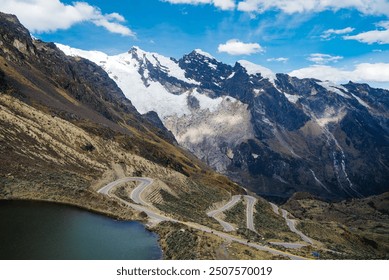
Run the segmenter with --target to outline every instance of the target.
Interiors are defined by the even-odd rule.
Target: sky
[[[350,81],[368,83],[376,87],[389,88],[389,0],[109,0],[86,0],[82,1],[62,0],[0,0],[0,11],[17,15],[19,19],[30,31],[32,35],[45,41],[55,42],[86,50],[99,50],[111,55],[126,52],[133,46],[138,46],[145,51],[154,52],[178,59],[195,49],[201,49],[209,53],[220,61],[233,65],[236,61],[244,59],[268,68],[277,73],[287,73],[301,78],[312,77],[337,83],[346,83]]]

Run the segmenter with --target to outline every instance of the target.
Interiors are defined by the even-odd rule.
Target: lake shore
[[[127,259],[159,259],[163,256],[159,242],[159,236],[154,232],[150,232],[145,225],[137,221],[118,220],[101,213],[97,213],[78,206],[54,202],[31,200],[0,200],[0,223],[4,229],[0,233],[2,244],[1,259],[48,259],[67,259],[76,260],[86,259],[95,260],[100,259],[104,260]]]

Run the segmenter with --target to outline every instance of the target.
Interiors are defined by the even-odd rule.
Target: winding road
[[[126,178],[122,178],[108,184],[98,190],[98,193],[109,196],[138,211],[146,213],[152,222],[151,224],[163,221],[169,221],[181,223],[198,230],[216,235],[228,241],[233,241],[259,250],[266,251],[272,254],[285,256],[293,260],[307,260],[303,257],[294,255],[290,253],[281,251],[270,247],[254,243],[247,243],[247,240],[223,232],[217,231],[202,225],[190,222],[184,222],[168,217],[161,213],[158,213],[155,208],[150,208],[151,206],[141,198],[142,192],[153,183],[153,179],[149,178],[128,177]],[[132,200],[143,205],[131,203],[122,199],[111,193],[111,190],[119,185],[130,181],[141,182],[133,191],[130,196]],[[229,209],[239,202],[241,196],[234,196],[229,203],[218,209],[208,212],[212,215],[216,215],[224,211]]]
[[[282,216],[286,221],[287,224],[291,231],[295,233],[301,237],[303,241],[304,241],[310,244],[313,244],[313,240],[312,239],[308,237],[300,231],[296,229],[295,224],[296,226],[296,220],[289,219],[288,216],[289,213],[286,210],[282,209],[281,208]]]
[[[149,204],[145,201],[142,198],[142,194],[144,190],[154,182],[153,179],[149,178],[136,178],[136,181],[141,183],[131,192],[130,197],[134,202],[142,205],[149,206]]]
[[[302,240],[310,244],[314,244],[312,239],[308,237],[300,231],[296,229],[295,224],[296,224],[296,220],[289,219],[288,216],[289,213],[285,210],[284,209],[280,209],[276,204],[269,202],[270,206],[271,205],[272,209],[275,214],[280,215],[280,211],[278,210],[281,210],[281,215],[285,220],[286,223],[290,230],[300,236]],[[286,248],[299,249],[306,246],[306,244],[293,243],[277,242],[270,242],[271,244],[285,247]]]
[[[246,201],[247,204],[246,213],[247,228],[251,230],[252,231],[256,232],[254,224],[254,207],[257,201],[257,199],[252,196],[245,195],[244,197]]]
[[[234,236],[224,232],[216,231],[205,226],[199,225],[200,224],[188,223],[182,223],[190,227],[209,233],[211,233],[224,239],[230,242],[236,242],[262,251],[266,251],[272,254],[279,255],[281,255],[289,258],[292,260],[307,260],[307,258],[295,255],[266,246],[251,242],[252,243],[247,243],[247,240]]]
[[[235,229],[230,223],[226,222],[218,217],[218,215],[234,206],[240,201],[241,197],[240,195],[234,195],[236,196],[232,196],[231,200],[227,203],[218,209],[207,212],[207,215],[217,220],[222,226],[226,232],[234,231]]]
[[[145,212],[151,220],[151,224],[158,223],[162,221],[170,221],[177,222],[177,220],[171,218],[161,214],[157,213],[156,210],[147,208],[151,206],[141,198],[141,195],[145,189],[153,183],[153,179],[149,178],[141,177],[143,178],[137,177],[127,177],[125,178],[119,179],[115,181],[110,183],[98,190],[98,193],[100,193],[116,199],[120,201],[126,205],[136,210],[141,212]],[[117,186],[132,181],[141,183],[131,192],[130,197],[133,201],[142,205],[131,203],[115,195],[110,193],[113,188]]]
[[[281,214],[279,212],[279,208],[276,204],[269,202],[271,206],[274,213],[278,215]]]

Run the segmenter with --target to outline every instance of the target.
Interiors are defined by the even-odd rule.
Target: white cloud
[[[337,62],[344,58],[341,56],[332,56],[327,54],[315,53],[313,54],[312,54],[306,59],[317,64],[326,64],[332,62]]]
[[[292,71],[288,74],[299,78],[315,78],[324,81],[328,80],[333,82],[340,83],[348,82],[349,81],[369,83],[373,82],[384,83],[389,83],[389,64],[385,63],[362,63],[355,66],[354,70],[344,70],[328,66],[322,65],[316,65]]]
[[[193,5],[208,4],[213,4],[214,6],[223,10],[231,10],[235,8],[236,4],[235,5],[235,0],[162,0],[162,1],[171,3],[172,4],[189,4]]]
[[[213,0],[214,5],[219,8],[223,10],[227,10],[234,9],[236,5],[234,0]]]
[[[244,43],[236,39],[231,39],[224,44],[220,44],[218,47],[218,51],[227,53],[231,55],[250,55],[256,53],[264,52],[264,49],[257,43]]]
[[[350,33],[354,31],[355,29],[356,28],[348,27],[347,28],[341,29],[329,29],[323,32],[323,33],[320,37],[323,39],[329,39],[334,35],[341,35]]]
[[[343,38],[346,40],[355,40],[359,41],[363,43],[371,44],[375,43],[382,44],[389,44],[389,21],[385,21],[377,24],[378,27],[382,29],[379,30],[379,29],[361,33],[356,35],[350,36],[344,36]]]
[[[99,8],[92,6],[85,2],[75,2],[71,5],[64,4],[59,0],[1,0],[1,11],[7,13],[15,14],[24,26],[25,25],[31,32],[52,32],[61,29],[67,29],[75,24],[83,22],[91,22],[97,26],[101,26],[113,33],[120,34],[124,36],[135,36],[135,33],[121,23],[125,22],[124,17],[117,13],[103,14]]]
[[[370,0],[368,1],[356,0],[284,0],[245,0],[238,3],[238,10],[248,12],[256,12],[261,13],[268,10],[280,10],[288,14],[308,12],[320,12],[326,10],[337,10],[345,8],[349,9],[351,8],[355,9],[364,14],[369,15],[389,15],[389,2],[386,0]]]
[[[281,62],[285,63],[290,59],[288,58],[283,57],[279,57],[277,58],[268,58],[267,61],[270,62]]]

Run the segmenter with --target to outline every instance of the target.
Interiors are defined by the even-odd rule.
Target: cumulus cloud
[[[327,40],[334,36],[335,35],[341,35],[350,33],[354,31],[355,29],[356,28],[348,27],[347,28],[341,29],[329,29],[323,32],[323,33],[320,37]]]
[[[344,36],[343,38],[346,40],[355,40],[359,41],[363,43],[371,44],[375,43],[382,44],[389,44],[389,21],[385,21],[377,24],[377,27],[382,29],[381,30],[380,29],[374,30],[361,33],[356,35],[350,36]]]
[[[389,64],[385,63],[362,63],[355,66],[354,70],[344,70],[329,66],[323,65],[316,65],[292,71],[288,74],[299,78],[315,78],[323,81],[327,80],[332,81],[338,83],[342,83],[350,81],[359,82],[364,82],[368,83],[372,82],[385,83],[389,83]]]
[[[83,22],[90,22],[98,26],[103,27],[112,33],[116,33],[125,36],[135,36],[135,33],[123,24],[125,20],[123,16],[117,13],[105,14],[97,7],[92,6],[85,2],[75,2],[71,5],[64,4],[59,0],[1,0],[1,8],[2,12],[15,14],[26,27],[33,32],[52,32],[61,29],[67,29],[75,24]]]
[[[235,0],[162,0],[162,1],[171,3],[172,4],[190,4],[194,5],[207,4],[211,4],[218,8],[222,9],[223,10],[231,10],[235,8],[236,4],[235,5]]]
[[[316,64],[326,64],[332,62],[337,62],[344,58],[341,56],[332,56],[327,54],[315,53],[313,54],[312,54],[306,59],[308,60],[315,63]]]
[[[264,52],[264,49],[257,43],[245,43],[240,41],[236,39],[231,39],[224,44],[220,44],[218,47],[218,51],[227,53],[231,55],[251,55],[251,54]]]
[[[285,63],[290,59],[288,58],[283,57],[279,57],[277,58],[268,58],[267,61],[270,62],[280,62]]]
[[[246,12],[254,12],[261,13],[268,10],[280,10],[283,12],[290,14],[308,12],[320,12],[326,10],[337,10],[345,8],[353,8],[366,15],[389,15],[389,2],[386,0],[371,0],[367,1],[353,0],[325,0],[327,1],[319,0],[245,0],[238,3],[238,10]]]
[[[236,8],[240,11],[254,13],[262,13],[268,10],[279,10],[288,14],[308,12],[321,12],[327,10],[332,10],[336,11],[342,9],[355,9],[366,15],[385,15],[389,16],[389,2],[386,0],[371,0],[367,1],[357,0],[291,0],[218,0],[159,0],[164,2],[168,2],[172,4],[189,4],[194,5],[207,4],[211,4],[223,10],[231,10]]]

